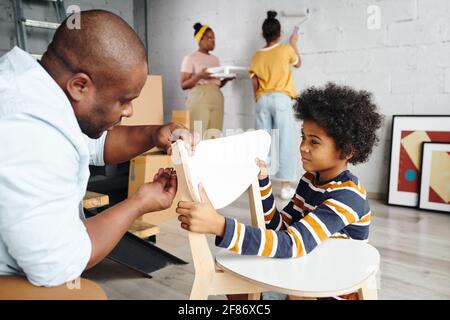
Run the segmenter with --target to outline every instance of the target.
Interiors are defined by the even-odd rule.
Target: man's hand
[[[148,212],[160,211],[168,208],[171,206],[177,190],[177,178],[175,170],[172,168],[165,168],[167,169],[160,168],[153,178],[153,182],[143,184],[133,196],[140,204],[141,208],[141,212],[145,213]]]
[[[258,178],[259,180],[263,180],[263,179],[267,178],[268,174],[267,166],[266,166],[265,162],[257,158],[256,160],[256,164],[257,164],[260,170],[259,175],[258,173]]]
[[[172,155],[172,149],[171,144],[181,138],[184,142],[187,150],[190,155],[194,154],[196,144],[199,142],[199,139],[190,132],[187,128],[180,124],[174,123],[169,123],[164,125],[163,125],[154,131],[152,138],[154,143],[156,147],[160,148],[166,151],[168,155]]]
[[[199,186],[199,191],[201,199],[201,203],[193,202],[179,201],[176,211],[179,214],[178,219],[181,223],[181,227],[189,231],[200,233],[208,233],[223,237],[225,230],[225,218],[216,211],[212,205],[201,183]]]
[[[161,169],[155,174],[153,182],[142,185],[134,195],[97,215],[89,218],[84,221],[91,243],[92,251],[87,266],[88,269],[93,266],[103,259],[106,255],[110,253],[130,227],[134,220],[145,213],[162,210],[170,207],[177,191],[177,180],[175,172],[171,167],[165,169]]]

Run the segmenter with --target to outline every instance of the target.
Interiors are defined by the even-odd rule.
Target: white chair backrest
[[[259,169],[255,162],[256,157],[265,161],[269,152],[271,139],[270,135],[262,130],[258,130],[222,138],[202,141],[198,144],[194,156],[189,156],[184,144],[181,140],[174,143],[172,149],[174,154],[172,159],[178,176],[178,190],[182,201],[200,201],[197,185],[201,182],[213,205],[217,209],[223,208],[233,202],[249,188],[250,209],[252,213],[252,221],[254,225],[264,226],[264,221],[257,177]],[[208,245],[206,235],[189,232],[189,239],[196,273],[204,269],[215,269],[215,262]]]

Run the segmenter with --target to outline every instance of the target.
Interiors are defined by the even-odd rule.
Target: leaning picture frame
[[[423,142],[450,142],[450,115],[394,115],[392,120],[391,143],[391,147],[389,163],[389,170],[388,189],[387,204],[394,205],[412,207],[417,207],[419,198],[419,184]]]
[[[422,209],[443,212],[450,212],[450,143],[444,143],[424,142],[422,149],[422,157],[421,174],[419,194],[419,208]]]

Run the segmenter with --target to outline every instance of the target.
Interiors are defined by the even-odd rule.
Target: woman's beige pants
[[[198,85],[191,89],[190,89],[186,103],[190,114],[190,129],[199,132],[203,137],[207,129],[217,129],[221,131],[223,126],[224,106],[224,98],[219,86],[212,84],[208,84],[206,85]],[[209,135],[217,137],[211,130]]]

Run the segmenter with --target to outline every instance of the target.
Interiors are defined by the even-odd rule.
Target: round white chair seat
[[[336,239],[330,238],[325,241],[306,256],[298,258],[290,258],[284,259],[241,255],[222,249],[216,256],[216,263],[218,267],[239,277],[270,290],[292,295],[308,297],[325,297],[345,294],[357,291],[368,278],[375,275],[379,268],[380,256],[378,252],[373,246],[361,241],[346,239]]]

